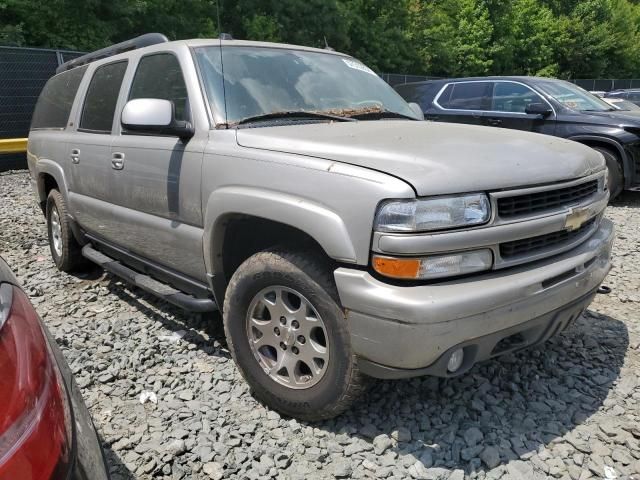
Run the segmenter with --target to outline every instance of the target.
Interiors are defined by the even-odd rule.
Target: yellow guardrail
[[[14,138],[12,139],[0,139],[0,154],[15,153],[23,153],[27,151],[27,138]]]

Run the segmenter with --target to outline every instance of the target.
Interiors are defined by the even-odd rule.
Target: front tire
[[[289,416],[308,421],[315,421],[333,417],[346,410],[365,388],[365,378],[358,369],[357,359],[352,350],[345,315],[339,304],[331,268],[320,258],[284,250],[269,250],[252,255],[235,272],[228,286],[223,309],[223,318],[228,347],[245,380],[249,383],[255,397],[271,408]]]
[[[608,187],[610,194],[610,200],[614,200],[622,191],[624,186],[624,175],[622,169],[622,167],[617,154],[607,148],[601,147],[592,147],[604,156],[608,171]]]
[[[52,258],[58,269],[64,272],[72,272],[80,269],[86,265],[85,260],[81,253],[81,247],[76,240],[73,234],[67,212],[66,204],[62,195],[58,190],[52,189],[47,197],[46,210],[46,218],[49,243]]]

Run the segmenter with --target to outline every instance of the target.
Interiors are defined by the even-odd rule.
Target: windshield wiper
[[[420,120],[415,117],[397,112],[386,110],[373,110],[368,112],[356,113],[350,116],[350,118],[355,119],[363,120],[371,118],[383,119],[384,118],[397,118],[413,120]]]
[[[298,111],[288,111],[274,112],[247,117],[235,123],[235,125],[240,125],[255,122],[283,119],[321,119],[337,121],[355,121],[355,119],[331,114],[309,111],[300,110]]]
[[[612,108],[600,110],[598,109],[584,109],[580,111],[584,112],[605,112],[618,111],[618,109],[612,107]]]

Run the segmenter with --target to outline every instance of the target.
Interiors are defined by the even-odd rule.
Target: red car
[[[0,480],[107,480],[109,476],[100,444],[90,416],[70,371],[60,351],[4,260],[0,257]]]

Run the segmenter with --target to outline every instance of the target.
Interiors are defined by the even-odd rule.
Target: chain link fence
[[[417,75],[403,74],[385,73],[381,73],[380,76],[383,80],[393,87],[397,85],[406,83],[423,81],[433,79],[437,79],[441,77],[427,76]]]
[[[574,79],[570,81],[589,91],[604,91],[606,92],[619,89],[623,89],[640,88],[640,79]]]
[[[47,80],[54,74],[57,67],[64,62],[82,55],[83,53],[73,51],[0,46],[0,138],[20,138],[27,137],[33,111],[39,95]],[[26,164],[25,154],[6,154],[0,156],[0,170],[23,168]]]

